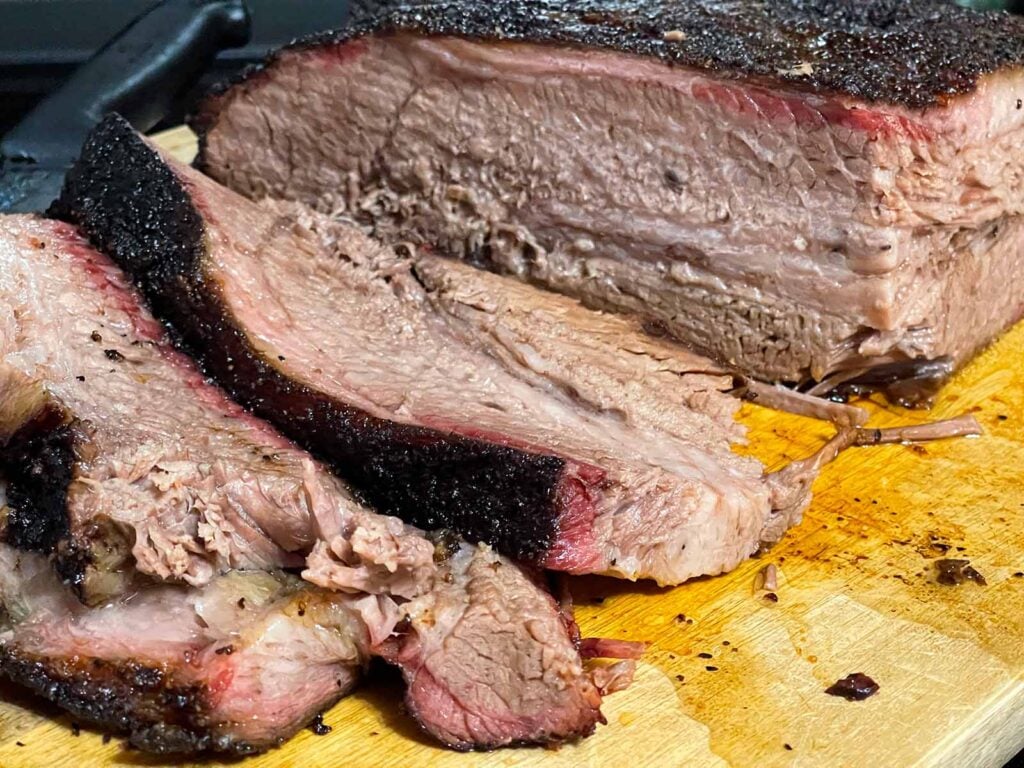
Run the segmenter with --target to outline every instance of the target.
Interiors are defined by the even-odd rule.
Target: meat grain
[[[436,589],[402,607],[407,621],[403,634],[385,644],[379,651],[401,669],[406,680],[408,710],[429,734],[455,749],[484,749],[540,742],[555,743],[591,734],[596,724],[605,722],[600,710],[602,693],[586,671],[578,649],[568,636],[565,622],[549,594],[542,599],[537,584],[526,573],[486,548],[464,547],[451,558]]]
[[[578,297],[594,306],[630,312],[721,361],[760,379],[808,384],[855,373],[853,388],[885,387],[901,402],[929,397],[950,371],[1019,317],[1024,309],[1015,286],[1024,270],[1024,177],[1016,148],[1024,135],[1024,20],[1005,14],[975,12],[938,0],[860,0],[732,2],[497,0],[493,2],[438,2],[365,13],[354,27],[299,42],[273,55],[262,69],[210,97],[193,122],[202,137],[201,168],[247,196],[296,199],[326,212],[342,212],[391,242],[412,241]]]

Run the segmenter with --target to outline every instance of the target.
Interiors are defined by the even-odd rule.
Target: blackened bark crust
[[[69,522],[67,506],[68,490],[72,478],[74,462],[74,443],[73,432],[63,412],[50,404],[14,434],[9,442],[0,448],[0,475],[7,484],[7,501],[9,509],[4,532],[5,542],[18,549],[46,554],[53,552],[59,542],[69,537]]]

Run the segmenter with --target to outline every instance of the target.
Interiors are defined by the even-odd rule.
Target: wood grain
[[[825,470],[815,487],[815,500],[803,524],[770,553],[723,577],[699,580],[671,590],[596,578],[573,582],[583,632],[651,643],[634,687],[606,700],[607,725],[585,742],[555,750],[519,750],[461,756],[432,746],[400,712],[401,686],[391,674],[376,672],[360,690],[324,716],[334,732],[320,738],[306,731],[277,752],[243,762],[244,768],[431,766],[693,766],[999,766],[1024,744],[1024,578],[1013,574],[1024,572],[1024,378],[1018,362],[1024,357],[1024,325],[979,357],[945,389],[932,414],[873,409],[872,425],[883,426],[974,412],[987,430],[984,437],[912,448],[900,446],[851,450]],[[74,738],[68,721],[46,705],[8,690],[0,707],[0,765],[4,768],[166,765],[85,730]],[[774,466],[812,452],[830,432],[828,426],[747,406],[741,417],[750,428],[750,452]],[[989,584],[948,587],[935,583],[934,564],[944,546],[973,562]],[[871,675],[882,686],[875,698],[852,703],[823,694],[837,678],[857,670]],[[780,567],[777,605],[754,592],[755,574],[769,562]],[[180,130],[160,140],[186,158],[195,149],[190,135]],[[196,765],[240,765],[210,761]]]

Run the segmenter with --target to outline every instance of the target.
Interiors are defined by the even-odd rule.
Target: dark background
[[[153,4],[153,0],[0,0],[0,136],[4,133],[45,94],[57,87],[72,70],[131,20]],[[323,29],[341,26],[348,20],[350,5],[368,6],[391,3],[398,4],[396,0],[306,0],[247,0],[253,23],[252,41],[245,47],[224,52],[198,90],[250,63],[258,62],[270,50],[300,36]],[[961,4],[1005,8],[1024,14],[1024,0],[961,0]],[[168,123],[177,124],[188,104],[183,102]],[[1023,752],[1007,768],[1024,768]]]
[[[41,96],[57,87],[70,72],[129,22],[154,4],[154,0],[0,0],[0,134],[5,133]],[[254,22],[252,40],[245,48],[227,51],[222,54],[207,79],[207,83],[222,78],[248,63],[259,61],[269,50],[300,36],[319,30],[344,25],[348,16],[350,0],[246,0]]]

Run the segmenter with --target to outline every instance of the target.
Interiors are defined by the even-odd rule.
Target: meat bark
[[[1024,185],[1015,148],[1024,136],[1024,21],[1004,14],[982,14],[931,0],[883,1],[692,3],[505,0],[493,3],[438,3],[388,12],[282,50],[239,84],[211,97],[193,122],[202,139],[201,168],[249,197],[287,198],[355,219],[389,242],[411,241],[577,297],[594,306],[630,312],[721,361],[762,379],[808,384],[834,377],[872,382],[871,369],[898,370],[914,381],[920,367],[950,371],[1019,317],[1024,309],[1013,287],[1024,270]],[[934,376],[922,389],[895,388],[899,400],[927,397],[935,389]]]
[[[190,359],[174,350],[120,271],[66,224],[27,216],[0,217],[0,454],[0,474],[7,479],[9,511],[0,527],[5,541],[23,550],[55,554],[58,570],[88,603],[101,602],[123,592],[136,570],[155,578],[179,580],[200,586],[227,569],[301,567],[314,554],[317,579],[335,588],[415,596],[432,570],[433,546],[396,519],[379,516],[359,505],[333,476],[267,425],[254,419],[203,378]]]
[[[122,121],[111,117],[94,132],[68,179],[58,209],[137,278],[159,315],[171,321],[208,371],[239,400],[325,460],[378,508],[426,528],[448,528],[558,571],[600,573],[672,583],[729,570],[764,544],[763,530],[777,534],[799,518],[809,494],[790,494],[782,506],[758,463],[730,451],[738,431],[731,418],[738,403],[723,392],[733,381],[705,360],[637,333],[627,321],[585,311],[573,302],[477,272],[448,272],[441,260],[403,261],[350,228],[313,225],[273,208],[260,208],[189,169],[162,158]],[[495,312],[486,302],[508,300],[519,289],[535,305],[524,314]],[[480,294],[481,303],[444,286],[446,277]]]

